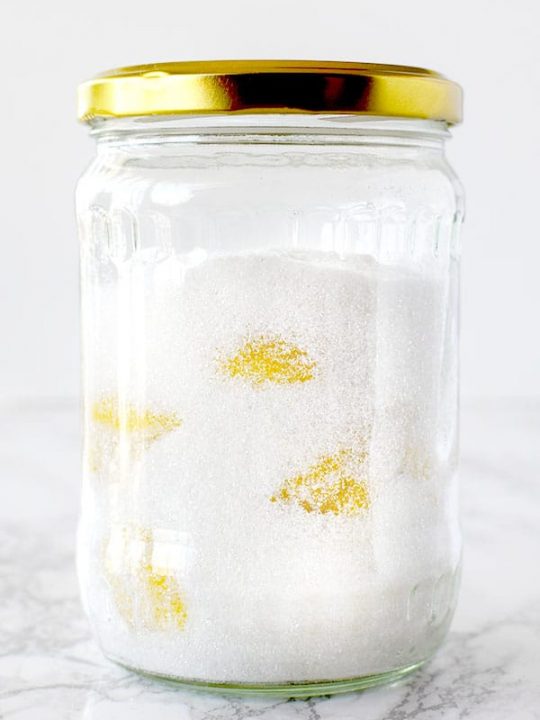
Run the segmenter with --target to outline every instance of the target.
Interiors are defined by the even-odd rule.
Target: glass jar
[[[445,638],[454,609],[461,560],[456,488],[458,372],[457,341],[459,230],[463,210],[461,188],[443,153],[449,125],[459,121],[461,96],[458,86],[429,71],[389,66],[258,62],[162,65],[120,70],[81,86],[81,114],[97,141],[98,155],[78,184],[77,201],[82,253],[84,476],[78,559],[84,605],[105,655],[131,669],[220,690],[278,693],[295,696],[332,693],[394,680],[425,662]]]

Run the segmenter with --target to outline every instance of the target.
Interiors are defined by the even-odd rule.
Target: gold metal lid
[[[82,84],[78,93],[78,118],[85,122],[95,118],[189,114],[263,113],[355,114],[439,120],[452,125],[462,120],[462,91],[459,85],[432,71],[413,67],[377,64],[330,62],[256,60],[252,61],[213,61],[164,63],[126,67],[104,73]]]

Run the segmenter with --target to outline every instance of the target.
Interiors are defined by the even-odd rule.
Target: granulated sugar
[[[86,495],[87,510],[81,526],[80,565],[83,584],[96,625],[109,628],[100,638],[106,653],[128,665],[175,677],[218,682],[277,682],[347,678],[412,664],[430,653],[446,630],[458,553],[451,443],[438,429],[454,427],[452,418],[441,418],[442,375],[452,373],[447,356],[445,281],[383,265],[366,256],[339,257],[329,253],[258,253],[216,257],[194,264],[182,256],[149,266],[136,256],[121,268],[117,284],[93,297],[94,314],[87,321],[96,344],[86,348]]]

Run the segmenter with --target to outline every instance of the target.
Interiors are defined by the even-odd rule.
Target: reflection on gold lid
[[[462,91],[459,85],[430,70],[405,66],[360,63],[264,60],[236,61],[164,63],[127,67],[104,73],[80,85],[78,97],[78,118],[84,122],[97,118],[160,115],[244,113],[282,113],[355,114],[439,120],[453,125],[462,119]]]

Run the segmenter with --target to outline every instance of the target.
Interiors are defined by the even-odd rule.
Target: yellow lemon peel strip
[[[92,418],[94,422],[104,425],[118,432],[134,433],[139,432],[144,433],[148,440],[155,440],[167,433],[179,427],[182,423],[175,413],[164,414],[146,410],[140,412],[131,405],[119,405],[115,398],[107,397],[96,402],[92,408]]]
[[[308,513],[317,512],[323,514],[330,513],[351,516],[369,508],[370,502],[367,485],[364,480],[358,481],[353,475],[353,467],[363,464],[367,458],[367,452],[354,452],[350,449],[342,449],[332,455],[324,455],[305,472],[286,480],[277,493],[270,498],[271,502],[289,505],[293,502]]]
[[[188,617],[186,606],[177,581],[172,575],[157,568],[148,560],[152,554],[152,532],[147,530],[129,531],[125,529],[121,536],[127,563],[121,569],[111,567],[111,564],[105,561],[105,575],[118,611],[128,625],[145,627],[152,630],[183,629]],[[132,541],[135,547],[143,543],[142,552],[137,552],[135,558],[129,546]]]
[[[151,565],[142,567],[142,576],[151,606],[154,626],[162,630],[175,625],[178,629],[183,629],[187,619],[187,612],[176,581],[173,577],[155,571]]]
[[[87,460],[89,469],[93,472],[98,472],[104,467],[115,451],[121,438],[129,438],[129,448],[135,457],[144,451],[149,445],[168,433],[183,425],[181,419],[174,413],[159,413],[148,410],[139,411],[132,405],[119,404],[116,398],[108,396],[100,399],[93,404],[90,415],[93,425],[89,436],[91,440],[88,451]],[[108,431],[105,435],[95,431],[100,426]]]
[[[221,370],[231,378],[241,377],[247,380],[254,386],[259,386],[266,382],[283,385],[287,384],[304,383],[313,379],[316,362],[312,361],[306,351],[291,343],[278,337],[261,335],[247,341],[235,354],[224,360],[221,364]]]

